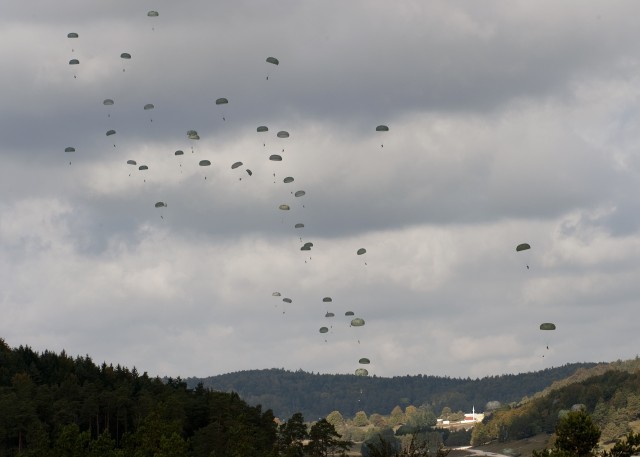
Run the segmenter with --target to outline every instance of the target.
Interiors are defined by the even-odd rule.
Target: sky
[[[0,94],[0,336],[9,345],[91,357],[95,363],[120,364],[154,376],[203,377],[244,370],[274,368],[322,373],[353,373],[362,366],[375,376],[429,375],[470,378],[535,371],[575,362],[604,362],[637,357],[640,284],[640,56],[639,2],[632,0],[502,1],[260,0],[108,0],[35,0],[2,4],[0,18]],[[366,321],[363,327],[351,327],[347,310]],[[556,331],[539,330],[545,321],[556,324]],[[200,140],[189,140],[188,130],[197,130]],[[532,249],[516,252],[520,243],[529,243]]]

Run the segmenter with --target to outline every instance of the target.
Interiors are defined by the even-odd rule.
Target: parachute
[[[368,370],[367,370],[363,368],[359,368],[355,370],[355,375],[358,376],[368,376]]]
[[[283,180],[284,183],[290,183],[294,181],[294,178],[292,177],[285,177]]]
[[[131,58],[131,54],[125,52],[120,54],[121,59],[126,60],[130,60]],[[124,65],[122,71],[125,72],[126,68],[125,69]]]
[[[80,63],[78,59],[73,59],[69,60],[69,65],[78,65]]]
[[[146,170],[148,170],[148,166],[146,165],[141,165],[137,168],[141,171]]]
[[[361,358],[360,360],[359,358],[359,363],[362,364],[370,364],[370,359],[366,358]]]
[[[155,11],[152,10],[147,13],[148,18],[149,17],[158,17],[159,15],[160,14],[156,11]]]
[[[551,330],[556,330],[556,325],[552,323],[542,323],[539,328],[542,330],[548,331]]]
[[[327,312],[325,315],[326,319],[327,318],[335,317],[335,314],[331,312]]]
[[[66,147],[65,150],[65,152],[74,152],[77,150],[73,147]]]
[[[328,333],[329,329],[328,328],[323,326],[319,330],[320,333]]]
[[[155,208],[167,207],[167,204],[164,202],[160,202],[162,201],[155,203]]]
[[[322,301],[326,303],[328,302],[332,302],[332,298],[330,297],[324,297]]]
[[[285,204],[281,204],[280,206],[279,204],[279,209],[282,210],[286,210],[284,211],[290,210],[290,209],[289,205]]]
[[[183,155],[185,153],[181,150],[176,150],[178,151],[175,151],[174,155],[177,156]]]
[[[357,255],[362,255],[366,253],[367,252],[365,248],[361,248],[357,250]]]
[[[77,38],[80,36],[77,33],[73,32],[67,34],[67,38]]]
[[[188,130],[187,132],[187,136],[189,140],[199,140],[200,138],[197,131],[195,130]]]
[[[269,160],[274,161],[282,161],[282,156],[277,154],[272,154],[274,155],[270,155]]]
[[[353,320],[352,318],[350,325],[354,327],[360,327],[365,325],[365,323],[364,319],[360,318],[354,318]]]
[[[137,165],[137,162],[134,160],[127,160],[127,162],[126,163],[130,165]]]
[[[272,296],[281,296],[281,293],[276,291],[277,292],[274,292],[273,291]]]
[[[226,104],[228,103],[228,99],[226,98],[217,98],[215,102],[216,105]]]
[[[304,224],[302,223],[296,223],[294,226],[294,228],[304,228]]]
[[[294,195],[296,197],[300,197],[305,195],[306,193],[305,191],[301,190],[297,191],[296,191]]]
[[[156,107],[153,104],[149,103],[144,105],[144,110],[147,111],[152,110]],[[153,120],[151,116],[150,118],[150,122],[153,122]]]
[[[273,57],[267,57],[266,60],[267,63],[270,63],[275,65],[279,65],[279,60],[277,58]]]
[[[389,131],[389,127],[385,125],[378,125],[375,130],[377,131],[375,132],[387,132]],[[385,145],[381,144],[381,148],[382,147]]]
[[[516,246],[516,252],[520,252],[530,250],[531,248],[530,244],[526,243],[521,243]],[[525,265],[527,269],[531,269],[527,261],[525,264]],[[528,259],[528,255],[524,257]]]
[[[106,136],[110,136],[116,134],[116,131],[112,129],[106,132]]]
[[[283,298],[282,301],[288,303],[292,303],[292,299],[288,298]]]
[[[280,131],[277,133],[277,137],[280,138],[289,138],[289,133],[286,131]]]
[[[266,126],[258,126],[257,128],[257,132],[259,133],[263,132],[267,132],[268,131],[268,127]]]
[[[212,163],[208,160],[201,160],[199,163],[200,166],[210,166],[211,164]]]
[[[243,163],[239,161],[231,165],[231,169],[235,169],[243,165]]]
[[[345,316],[354,316],[354,312],[352,311],[346,311],[345,314]]]

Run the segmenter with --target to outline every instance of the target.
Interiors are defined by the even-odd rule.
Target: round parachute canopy
[[[292,303],[292,299],[288,298],[283,298],[282,301],[288,303]]]
[[[156,11],[155,11],[152,10],[147,13],[148,18],[149,17],[158,17],[159,15],[160,14]]]
[[[362,255],[366,253],[366,249],[365,248],[361,248],[357,250],[357,255]]]
[[[326,327],[321,327],[319,330],[320,333],[328,333],[329,329]]]
[[[281,293],[276,291],[277,292],[274,292],[273,291],[272,296],[281,296]]]
[[[69,61],[69,65],[77,65],[79,64],[79,60],[77,59],[72,59],[70,60]]]
[[[132,165],[137,165],[137,162],[134,160],[127,160],[127,164]]]
[[[299,249],[302,251],[309,251],[311,250],[311,246],[305,245],[304,245]]]
[[[239,167],[243,165],[243,163],[239,161],[240,162],[236,162],[231,165],[231,169],[234,169]]]
[[[329,318],[331,317],[335,317],[335,314],[331,312],[327,312],[325,315],[325,317]]]
[[[298,190],[300,191],[296,191],[294,195],[296,197],[300,197],[305,195],[307,193],[303,190]]]
[[[73,147],[66,147],[65,150],[65,152],[74,152],[77,150]]]
[[[103,101],[103,105],[107,106],[111,106],[114,105],[114,100],[110,99],[106,99]]]
[[[277,154],[274,154],[269,157],[269,160],[274,161],[282,161],[282,156]]]
[[[181,150],[176,150],[174,154],[175,156],[184,155],[184,152]]]
[[[78,33],[72,32],[67,34],[67,38],[77,38],[79,37]]]
[[[123,59],[131,59],[131,54],[127,53],[121,53],[120,57]]]
[[[345,314],[345,316],[353,316],[354,314],[354,312],[352,311],[346,311]]]
[[[292,177],[285,177],[283,180],[284,183],[290,183],[294,181],[294,178]]]
[[[362,364],[370,364],[370,359],[366,358],[361,358],[360,360],[359,358],[359,363]]]
[[[531,249],[531,248],[530,244],[526,243],[522,243],[522,244],[517,245],[516,250],[518,252],[525,250]]]
[[[109,130],[106,132],[106,136],[110,136],[116,134],[116,131],[112,129],[113,130]]]
[[[273,57],[267,57],[266,60],[266,62],[276,65],[279,65],[279,60],[277,58]]]
[[[216,98],[215,104],[218,105],[222,104],[226,104],[228,103],[228,99],[226,98],[218,98],[217,100]]]
[[[148,170],[148,166],[144,165],[142,165],[137,168],[142,171],[144,170]]]
[[[360,318],[355,318],[351,320],[351,326],[356,327],[364,326],[365,324],[365,323],[364,319]]]
[[[189,130],[188,129],[187,134],[188,139],[193,140],[199,140],[200,138],[197,131],[195,130]]]
[[[154,109],[154,105],[152,104],[145,104],[144,106],[144,110],[152,110]]]
[[[167,204],[163,202],[159,201],[161,202],[157,202],[155,205],[156,208],[167,207]]]
[[[389,131],[389,130],[388,126],[384,125],[379,125],[376,127],[376,131]]]
[[[332,302],[332,298],[330,297],[324,297],[322,301],[325,302]]]
[[[556,330],[556,328],[555,324],[551,323],[543,323],[541,324],[540,325],[540,330]]]
[[[358,376],[368,376],[368,370],[367,370],[363,368],[359,368],[355,370],[355,375]]]
[[[246,169],[247,174],[250,176],[252,176],[253,172],[249,169]]]
[[[199,163],[200,166],[210,166],[211,164],[212,163],[208,160],[201,160]]]
[[[306,242],[305,241],[304,246],[311,247],[309,248],[313,247],[313,243],[311,242]]]
[[[304,228],[304,224],[302,223],[296,223],[294,226],[294,228]]]
[[[262,132],[266,132],[268,131],[268,127],[266,126],[258,126],[256,130],[258,130],[256,131],[260,133]]]
[[[284,211],[290,210],[290,209],[289,205],[285,204],[281,204],[280,206],[279,204],[279,209],[282,210],[286,210]]]
[[[280,131],[277,133],[277,137],[280,138],[289,138],[289,133],[286,131]]]

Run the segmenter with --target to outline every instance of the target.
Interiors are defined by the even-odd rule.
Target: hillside
[[[555,368],[551,368],[536,372],[486,377],[481,379],[467,379],[420,375],[387,378],[379,377],[358,377],[354,375],[332,375],[308,373],[300,370],[293,372],[282,369],[250,370],[203,378],[189,378],[185,380],[188,386],[194,387],[201,383],[207,388],[225,392],[237,392],[248,404],[259,405],[272,409],[277,417],[285,419],[299,411],[307,418],[324,417],[332,411],[339,411],[344,417],[352,417],[357,412],[388,414],[395,406],[420,405],[426,404],[437,414],[446,406],[455,411],[469,412],[473,406],[480,412],[489,401],[498,401],[504,404],[519,401],[526,397],[534,396],[556,382],[560,382],[578,371],[597,367],[596,363],[574,363]]]

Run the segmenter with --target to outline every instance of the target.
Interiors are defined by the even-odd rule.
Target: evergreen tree
[[[334,426],[325,419],[322,419],[312,425],[309,434],[310,441],[305,448],[310,457],[345,456],[347,451],[350,447],[351,443],[347,441],[339,440],[340,436],[336,431]]]

